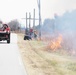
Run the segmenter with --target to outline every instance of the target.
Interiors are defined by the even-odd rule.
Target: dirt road
[[[8,45],[6,41],[1,41],[0,44],[0,75],[27,75],[24,68],[21,58],[21,56],[20,56],[17,44],[17,35],[13,33],[11,35],[11,43],[9,44]]]

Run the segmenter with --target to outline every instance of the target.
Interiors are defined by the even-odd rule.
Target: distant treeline
[[[42,31],[45,32],[43,31],[50,33],[54,31],[64,32],[67,31],[65,32],[70,31],[76,31],[76,10],[74,10],[70,12],[69,11],[65,12],[62,16],[55,15],[55,18],[53,19],[45,19],[42,26]]]
[[[43,24],[41,26],[41,30],[42,32],[53,33],[55,31],[63,32],[67,31],[65,32],[70,31],[75,31],[76,29],[76,10],[74,10],[70,12],[69,11],[65,12],[62,16],[54,15],[56,16],[52,19],[49,18],[44,20]],[[21,25],[17,19],[10,21],[8,24],[10,27],[12,31],[14,31],[20,29]],[[35,29],[39,30],[39,25],[38,25],[34,27],[36,28]]]
[[[7,24],[10,26],[11,30],[11,31],[15,31],[20,29],[21,25],[17,19],[11,21]]]

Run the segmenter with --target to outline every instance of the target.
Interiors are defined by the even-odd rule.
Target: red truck
[[[6,40],[8,44],[9,42],[10,44],[10,27],[6,24],[2,24],[0,21],[0,41],[2,41]]]

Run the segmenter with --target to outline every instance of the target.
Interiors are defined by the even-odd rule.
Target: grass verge
[[[50,52],[46,51],[46,48],[44,43],[43,42],[34,40],[30,41],[25,41],[23,40],[24,36],[23,34],[18,34],[18,45],[20,49],[19,51],[20,51],[24,65],[27,71],[28,75],[76,75],[76,60],[69,57],[69,58],[64,55],[59,54],[52,52]]]

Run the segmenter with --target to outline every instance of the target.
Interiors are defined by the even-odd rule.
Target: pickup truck
[[[6,24],[1,24],[0,22],[0,41],[5,41],[6,39],[7,43],[10,43],[10,27]]]

